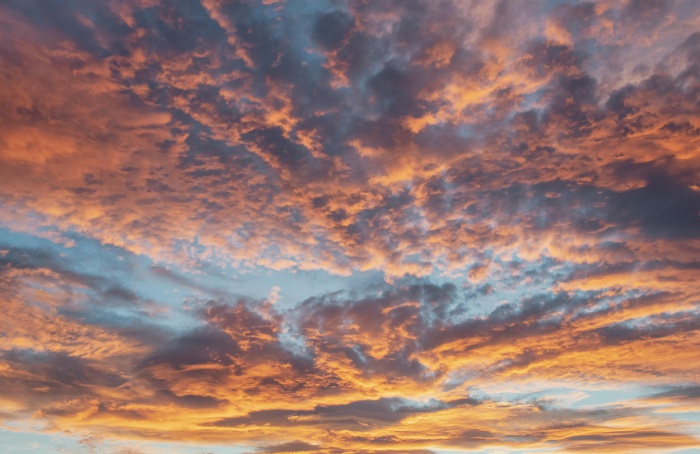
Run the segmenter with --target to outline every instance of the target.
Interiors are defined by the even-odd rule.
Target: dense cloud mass
[[[700,4],[693,0],[506,1],[220,0],[7,0],[0,2],[0,414],[0,443],[18,452],[191,453],[243,453],[638,452],[700,449]]]

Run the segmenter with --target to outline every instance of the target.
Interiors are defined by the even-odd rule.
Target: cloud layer
[[[188,0],[8,1],[0,5],[0,292],[4,316],[0,321],[0,417],[5,430],[31,430],[85,437],[87,449],[99,450],[99,441],[145,442],[152,441],[238,447],[244,452],[428,452],[475,449],[628,452],[698,447],[700,244],[700,5],[693,1],[640,0],[584,2],[430,1],[341,2]],[[340,284],[337,292],[306,285],[318,277]],[[256,293],[239,290],[249,275],[264,283]],[[305,296],[284,299],[293,281]]]

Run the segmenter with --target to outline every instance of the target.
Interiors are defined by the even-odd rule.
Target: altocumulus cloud
[[[0,434],[17,450],[27,434],[48,436],[35,449],[56,453],[71,441],[85,452],[199,452],[430,453],[451,450],[630,452],[696,449],[700,444],[698,393],[700,261],[700,4],[691,0],[481,2],[477,1],[339,2],[193,0],[7,1],[0,5],[0,292],[3,314],[0,324]]]

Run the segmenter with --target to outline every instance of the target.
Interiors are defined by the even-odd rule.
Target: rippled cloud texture
[[[698,452],[700,443],[700,3],[694,0],[508,1],[455,1],[3,0],[0,7],[0,441],[10,452],[185,453],[241,453],[640,452]]]

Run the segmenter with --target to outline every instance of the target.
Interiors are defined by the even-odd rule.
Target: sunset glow
[[[215,454],[271,453],[370,454],[700,452],[700,2],[693,0],[493,0],[1,0],[0,15],[0,453]]]

